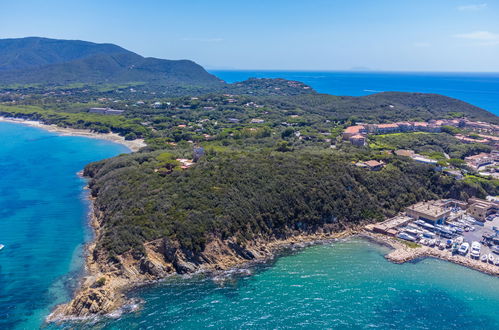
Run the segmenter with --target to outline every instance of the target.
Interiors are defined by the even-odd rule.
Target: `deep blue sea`
[[[79,137],[62,136],[37,128],[16,124],[0,122],[0,243],[6,246],[0,252],[0,329],[37,329],[53,306],[68,299],[71,291],[71,285],[75,284],[82,268],[82,245],[91,233],[87,224],[88,206],[84,189],[85,181],[76,174],[89,162],[111,157],[129,150],[124,146],[101,140]]]
[[[214,280],[200,275],[189,278],[175,277],[158,284],[133,291],[129,294],[144,301],[139,310],[116,319],[104,319],[96,323],[53,325],[48,328],[148,329],[255,328],[261,329],[320,328],[343,329],[499,329],[499,279],[447,262],[431,259],[400,265],[393,264],[383,259],[387,249],[359,238],[286,252],[274,261],[220,276]],[[67,300],[82,271],[82,245],[92,236],[86,218],[88,207],[83,189],[86,182],[75,174],[88,162],[103,159],[127,151],[124,147],[104,141],[75,137],[64,137],[35,128],[0,122],[0,243],[7,245],[0,253],[0,329],[36,329],[54,305]],[[320,92],[342,95],[360,95],[391,90],[439,93],[458,98],[499,114],[499,74],[432,74],[281,72],[215,71],[218,76],[229,82],[244,80],[249,77],[281,77],[305,82]]]
[[[244,80],[251,77],[262,78],[282,78],[300,81],[309,85],[321,93],[346,96],[361,96],[379,92],[390,91],[436,93],[460,99],[499,115],[499,73],[424,73],[350,72],[346,71],[340,72],[309,72],[287,71],[222,71],[212,70],[211,73],[230,83]]]

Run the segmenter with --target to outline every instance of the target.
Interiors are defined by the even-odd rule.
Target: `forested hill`
[[[499,124],[499,117],[485,110],[460,100],[437,94],[398,92],[385,92],[359,97],[349,96],[337,96],[326,94],[306,94],[283,97],[276,96],[264,97],[262,102],[284,110],[293,111],[324,116],[337,120],[344,120],[351,119],[375,123],[387,123],[410,120],[417,121],[426,121],[432,119],[455,117],[467,117],[471,119],[484,121]]]
[[[99,44],[76,40],[61,40],[33,37],[17,39],[6,39],[0,40],[0,80],[2,84],[46,84],[65,85],[73,83],[121,83],[140,82],[161,85],[180,85],[209,87],[224,85],[221,80],[205,71],[200,65],[188,60],[168,60],[153,58],[146,58],[113,44]]]
[[[367,221],[375,221],[396,213],[404,207],[417,201],[439,197],[465,198],[471,195],[484,195],[482,188],[468,186],[464,182],[445,177],[428,166],[398,158],[388,159],[389,165],[381,172],[368,172],[351,164],[349,155],[332,152],[313,153],[305,152],[283,153],[279,152],[233,153],[210,153],[188,171],[176,170],[166,175],[163,169],[175,164],[171,154],[156,152],[146,153],[142,152],[118,157],[89,165],[85,170],[85,174],[92,177],[90,184],[92,195],[96,196],[95,205],[101,217],[101,233],[97,245],[98,255],[105,255],[111,258],[130,250],[140,259],[144,252],[143,243],[161,238],[174,242],[193,263],[202,263],[203,250],[213,239],[236,240],[241,248],[248,242],[260,238],[279,239],[297,232],[312,232],[326,225],[332,226],[337,230]]]

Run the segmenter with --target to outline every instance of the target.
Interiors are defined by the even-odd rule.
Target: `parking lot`
[[[479,221],[469,215],[463,210],[454,207],[447,222],[440,225],[432,225],[420,220],[413,220],[399,227],[397,237],[437,249],[450,251],[454,253],[462,255],[468,258],[478,259],[484,262],[491,263],[499,265],[499,254],[493,252],[489,246],[495,245],[491,241],[486,242],[483,235],[497,238],[499,231],[499,216],[495,215],[490,217],[484,222]],[[479,255],[472,256],[472,242],[480,242],[480,248]],[[468,243],[468,248],[461,251],[461,247],[466,244],[463,243]],[[489,254],[493,255],[491,260]],[[480,256],[485,259],[481,260]]]
[[[474,241],[481,242],[484,234],[487,233],[494,232],[493,228],[499,228],[499,217],[496,216],[492,221],[485,221],[483,226],[478,225],[474,225],[475,230],[462,233],[464,240],[470,243]],[[482,243],[481,250],[481,254],[487,254],[492,252],[488,246]]]

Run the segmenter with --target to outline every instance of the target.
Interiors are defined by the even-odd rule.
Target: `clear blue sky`
[[[83,1],[39,0],[0,0],[0,38],[35,36],[114,43],[145,56],[173,59],[191,59],[208,68],[304,70],[343,70],[355,67],[366,67],[377,70],[454,71],[499,71],[499,1],[423,0],[268,0],[263,1],[237,0],[178,0],[174,1],[128,0],[87,0]]]

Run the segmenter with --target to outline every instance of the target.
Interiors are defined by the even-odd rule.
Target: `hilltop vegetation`
[[[119,83],[140,82],[166,86],[207,88],[223,86],[223,82],[207,72],[200,65],[188,60],[167,60],[152,58],[146,58],[115,45],[109,44],[97,44],[83,41],[71,40],[61,40],[30,37],[32,38],[10,39],[0,40],[0,80],[4,85],[13,84],[28,84],[65,85],[73,83]]]
[[[431,167],[395,157],[384,159],[390,164],[381,172],[369,172],[352,165],[350,160],[357,156],[337,152],[312,152],[308,151],[287,153],[276,152],[240,153],[210,151],[197,165],[186,171],[176,170],[166,176],[154,170],[161,166],[160,152],[141,153],[121,156],[87,166],[84,173],[91,177],[90,188],[96,198],[96,207],[102,213],[101,236],[97,249],[111,258],[131,250],[138,259],[144,255],[143,243],[159,238],[165,238],[179,243],[185,254],[190,255],[192,262],[202,262],[198,257],[208,242],[214,239],[236,239],[240,246],[258,237],[283,238],[295,231],[312,232],[328,223],[338,230],[367,221],[374,221],[393,215],[403,207],[421,200],[439,197],[465,198],[469,196],[486,194],[484,188],[478,185],[472,186],[437,173]]]

